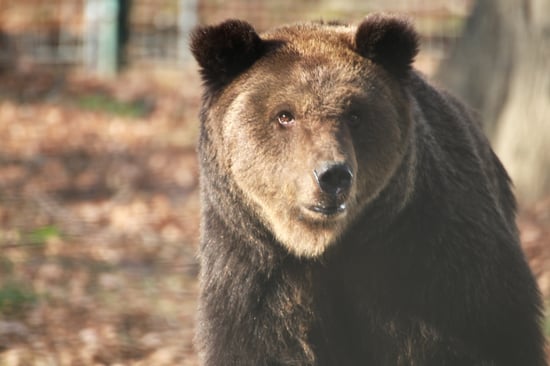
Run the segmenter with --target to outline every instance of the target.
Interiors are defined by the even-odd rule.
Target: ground
[[[117,79],[100,81],[80,72],[62,73],[50,70],[27,69],[12,75],[0,75],[0,366],[31,365],[198,365],[192,344],[197,291],[197,267],[195,253],[198,237],[199,198],[195,144],[198,131],[199,81],[195,70],[172,72],[145,72],[141,69],[126,72]],[[550,297],[550,197],[528,207],[521,207],[518,221],[524,248],[546,298]]]
[[[29,71],[13,76],[0,76],[0,263],[0,365],[115,365],[195,365],[192,338],[197,288],[197,267],[194,256],[198,235],[197,165],[194,148],[197,132],[196,117],[199,99],[197,88],[191,96],[185,93],[191,89],[164,85],[163,80],[172,80],[172,75],[145,77],[130,73],[115,82],[102,82],[73,73],[66,75],[36,71]],[[182,85],[194,77],[190,75],[177,75]]]

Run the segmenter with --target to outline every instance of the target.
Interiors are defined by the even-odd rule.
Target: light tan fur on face
[[[220,149],[222,160],[248,204],[281,243],[291,252],[300,257],[317,257],[339,238],[369,201],[377,195],[394,172],[403,154],[408,131],[400,120],[409,118],[392,107],[396,97],[384,79],[369,67],[369,62],[357,55],[340,39],[329,42],[311,32],[313,38],[304,40],[295,35],[288,47],[288,60],[280,60],[285,67],[278,68],[275,63],[259,63],[241,77],[234,88],[240,92],[227,91],[230,102],[219,124],[221,139],[224,144]],[[322,217],[306,209],[320,200],[320,192],[312,171],[325,161],[342,161],[351,166],[355,176],[350,192],[346,199],[346,211],[332,217]],[[368,127],[353,131],[342,119],[350,100],[357,97],[377,105],[366,109],[385,114],[369,116]],[[295,125],[287,129],[281,128],[273,118],[277,108],[290,109],[296,118]],[[342,27],[342,34],[336,34],[336,38],[350,39],[349,28]]]

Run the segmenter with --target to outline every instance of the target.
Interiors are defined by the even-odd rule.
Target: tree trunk
[[[513,179],[519,199],[525,202],[534,201],[550,193],[550,0],[480,0],[476,4],[472,13],[466,24],[463,36],[457,43],[449,58],[442,64],[436,75],[437,79],[465,100],[479,113],[485,129],[496,151]]]

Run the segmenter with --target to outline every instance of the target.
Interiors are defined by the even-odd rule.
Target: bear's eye
[[[347,117],[347,121],[351,128],[352,127],[358,127],[360,123],[360,118],[358,114],[354,113],[350,113]]]
[[[277,120],[280,125],[284,127],[288,127],[294,124],[295,120],[293,114],[287,111],[280,111],[277,116]]]
[[[355,110],[350,110],[346,112],[341,116],[343,120],[348,126],[352,128],[356,128],[360,126],[362,118],[360,112],[359,112]]]

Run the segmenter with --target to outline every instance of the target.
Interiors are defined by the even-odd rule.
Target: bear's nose
[[[334,196],[347,193],[351,186],[353,175],[351,169],[345,163],[325,163],[319,168],[314,170],[314,175],[319,186],[323,192]]]

